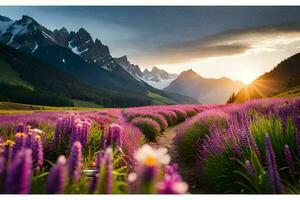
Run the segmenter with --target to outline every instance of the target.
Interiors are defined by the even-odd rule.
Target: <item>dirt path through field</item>
[[[182,176],[183,180],[189,184],[189,192],[192,193],[206,193],[196,184],[198,181],[192,178],[194,177],[198,177],[193,174],[195,173],[188,164],[180,162],[176,151],[175,138],[177,131],[180,127],[183,124],[180,124],[173,127],[167,128],[167,130],[165,131],[158,137],[156,142],[153,142],[149,144],[153,147],[166,147],[168,150],[168,152],[171,157],[171,163],[177,163],[179,167],[179,172]]]

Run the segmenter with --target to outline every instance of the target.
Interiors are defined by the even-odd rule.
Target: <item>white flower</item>
[[[128,181],[130,182],[134,182],[137,178],[137,174],[133,172],[129,174],[128,177]]]
[[[44,134],[45,133],[41,130],[36,128],[28,130],[34,133],[40,134]]]
[[[183,182],[176,182],[175,184],[174,182],[173,189],[177,194],[183,194],[187,192],[188,188],[188,187],[187,183]]]
[[[167,165],[170,161],[171,158],[170,157],[167,153],[167,149],[166,148],[162,148],[154,149],[150,146],[146,144],[145,143],[142,147],[135,152],[134,157],[138,162],[146,166],[154,166],[162,164],[163,165]]]

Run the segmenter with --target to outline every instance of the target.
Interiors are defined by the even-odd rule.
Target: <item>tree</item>
[[[232,103],[234,102],[236,97],[235,93],[234,93],[229,97],[229,101],[228,99],[227,104]]]

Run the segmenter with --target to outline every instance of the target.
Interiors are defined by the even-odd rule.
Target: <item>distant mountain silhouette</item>
[[[228,99],[232,93],[239,91],[244,85],[241,81],[233,81],[227,78],[221,78],[217,79],[213,78],[206,78],[202,77],[191,69],[181,73],[169,86],[164,89],[166,91],[173,92],[187,96],[189,96],[197,100],[202,103],[209,104],[221,103],[225,103]]]

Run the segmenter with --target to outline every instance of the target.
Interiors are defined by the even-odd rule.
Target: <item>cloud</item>
[[[167,64],[184,63],[201,59],[217,57],[231,56],[249,53],[257,53],[267,51],[274,51],[279,50],[284,45],[288,45],[300,41],[300,24],[283,24],[285,25],[264,26],[247,29],[233,30],[220,33],[196,40],[186,42],[182,42],[167,46],[162,47],[145,56],[143,59],[147,59],[154,63],[152,64]]]

